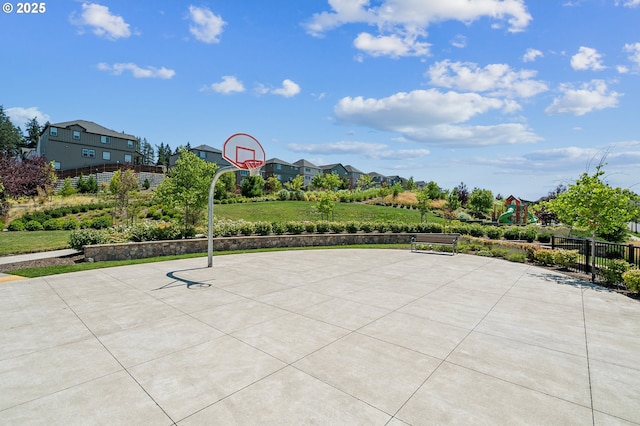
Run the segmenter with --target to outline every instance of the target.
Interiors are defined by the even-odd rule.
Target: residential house
[[[376,172],[371,172],[367,174],[371,177],[372,181],[372,185],[375,187],[386,186],[388,185],[388,178],[385,176]]]
[[[344,166],[348,173],[347,182],[348,180],[348,187],[352,189],[357,187],[357,184],[360,178],[364,173],[356,168],[350,165],[345,165],[347,166]]]
[[[299,175],[299,166],[289,163],[277,158],[272,158],[267,160],[266,161],[263,170],[265,179],[268,179],[269,177],[274,176],[283,184],[289,182]]]
[[[319,166],[322,172],[326,174],[330,174],[333,173],[337,174],[340,178],[347,179],[348,179],[349,175],[349,173],[345,167],[342,164],[339,163],[335,164],[331,164],[327,165]]]
[[[76,120],[47,125],[40,135],[36,149],[39,156],[43,157],[48,161],[52,161],[56,170],[65,171],[74,169],[104,165],[136,165],[141,163],[142,156],[138,150],[137,138],[132,135],[108,129],[91,121],[81,120]]]
[[[203,144],[196,147],[190,148],[189,147],[189,151],[193,153],[197,156],[205,161],[215,163],[221,167],[225,167],[230,165],[230,163],[222,157],[222,151],[205,144]],[[179,157],[179,153],[175,153],[170,156],[169,162],[169,166],[172,168]]]
[[[301,159],[293,163],[293,165],[297,166],[299,170],[299,174],[303,176],[304,182],[304,187],[309,187],[311,184],[314,176],[323,172],[319,167],[308,161],[303,159]]]

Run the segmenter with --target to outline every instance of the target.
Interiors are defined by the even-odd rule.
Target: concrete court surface
[[[206,269],[206,257],[98,270],[3,283],[0,288],[0,425],[100,424],[153,425],[420,425],[451,424],[624,425],[640,423],[640,302],[540,268],[484,257],[411,252],[407,250],[348,249],[271,252],[214,257],[214,269]]]

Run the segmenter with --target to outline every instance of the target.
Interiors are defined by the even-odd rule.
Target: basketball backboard
[[[238,133],[229,137],[224,143],[222,155],[228,162],[241,169],[250,170],[262,167],[266,161],[265,152],[259,141],[249,134],[242,133]]]

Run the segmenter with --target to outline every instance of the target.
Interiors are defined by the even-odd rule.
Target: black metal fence
[[[607,266],[608,262],[614,259],[621,259],[640,268],[640,246],[629,244],[621,244],[598,241],[595,242],[595,264],[596,270]],[[552,236],[552,249],[578,250],[579,256],[576,268],[579,272],[591,273],[592,263],[592,242],[590,239]]]

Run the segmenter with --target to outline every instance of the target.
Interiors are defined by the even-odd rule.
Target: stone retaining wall
[[[357,244],[392,244],[405,243],[409,244],[412,234],[404,233],[359,233],[355,234],[312,234],[290,235],[254,236],[222,237],[214,238],[214,251],[244,250],[262,248],[276,248],[318,246],[352,245]],[[84,247],[85,257],[94,261],[125,260],[194,253],[207,253],[209,241],[205,238],[193,239],[130,243],[92,245]]]

